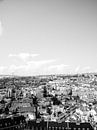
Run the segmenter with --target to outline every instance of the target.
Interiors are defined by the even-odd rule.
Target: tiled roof
[[[20,107],[18,110],[18,112],[35,112],[35,111],[34,107]]]

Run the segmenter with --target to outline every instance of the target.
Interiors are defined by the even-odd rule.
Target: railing
[[[17,125],[7,126],[7,125],[2,128],[0,128],[0,130],[93,130],[92,126],[88,123],[81,123],[79,124],[67,122],[57,123],[59,122],[46,122],[42,121],[37,123],[36,121],[29,121],[25,123],[21,123]]]
[[[8,126],[1,128],[0,129],[1,130],[24,130],[25,128],[25,124],[23,125],[18,125]]]

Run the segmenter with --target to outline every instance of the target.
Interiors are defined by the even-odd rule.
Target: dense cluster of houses
[[[97,119],[97,76],[93,74],[84,74],[82,75],[71,75],[66,76],[66,75],[49,76],[27,77],[23,77],[5,78],[1,79],[0,86],[1,86],[0,91],[0,118],[3,118],[10,115],[19,113],[20,114],[25,116],[27,121],[30,120],[42,120],[47,121],[64,122],[62,121],[69,122],[78,122],[76,123],[85,122],[90,122],[91,124],[92,125],[96,127]]]

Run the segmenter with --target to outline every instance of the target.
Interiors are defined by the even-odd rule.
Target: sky
[[[0,0],[0,74],[30,75],[51,74],[63,74],[74,73],[93,72],[97,72],[97,0]]]

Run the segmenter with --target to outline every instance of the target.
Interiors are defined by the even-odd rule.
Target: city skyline
[[[91,72],[97,72],[97,50],[96,52],[97,44],[97,0],[81,0],[83,1],[73,0],[68,1],[66,0],[47,0],[49,1],[41,0],[42,1],[36,0],[37,1],[31,0],[1,0],[0,3],[0,62],[0,74],[28,75],[51,74],[66,74],[70,73]]]

